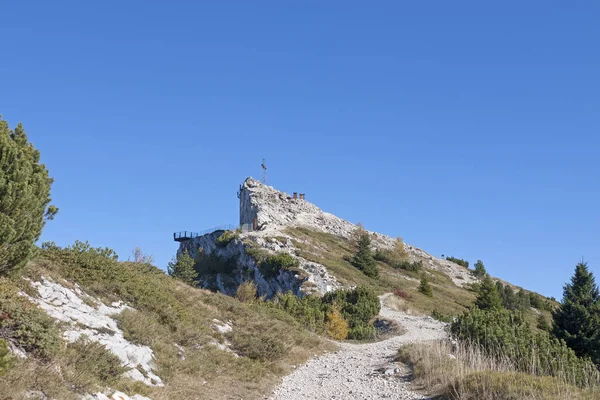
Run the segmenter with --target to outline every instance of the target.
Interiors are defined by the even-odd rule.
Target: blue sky
[[[144,1],[22,1],[3,4],[0,31],[3,59],[0,65],[0,114],[13,126],[21,120],[54,177],[53,200],[62,209],[56,220],[48,224],[42,238],[65,246],[77,239],[114,248],[124,260],[138,244],[164,268],[177,249],[171,233],[180,230],[201,230],[238,220],[236,189],[245,176],[259,176],[261,158],[268,159],[268,183],[286,192],[298,191],[325,210],[377,231],[399,237],[438,256],[445,253],[472,261],[482,259],[492,275],[557,298],[582,256],[600,276],[600,198],[598,157],[600,118],[600,5],[596,2],[430,2],[278,1],[166,2]]]

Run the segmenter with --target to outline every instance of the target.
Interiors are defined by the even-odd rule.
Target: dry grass
[[[0,399],[22,399],[26,391],[35,390],[43,392],[50,398],[64,399],[79,398],[81,394],[100,390],[106,386],[132,394],[139,393],[155,400],[236,398],[261,399],[277,382],[279,377],[290,372],[293,365],[301,364],[311,357],[334,348],[329,342],[303,329],[287,315],[275,313],[254,301],[243,303],[234,298],[188,286],[169,277],[151,266],[100,260],[102,264],[97,266],[96,275],[84,275],[85,269],[75,271],[83,280],[69,279],[71,283],[78,282],[84,291],[94,294],[106,302],[123,299],[136,310],[125,310],[117,319],[128,340],[152,347],[156,358],[157,373],[165,383],[165,387],[147,387],[139,383],[110,376],[110,364],[101,364],[88,357],[82,357],[82,352],[73,347],[70,352],[63,351],[46,361],[34,358],[17,362],[0,380]],[[46,276],[62,283],[68,268],[78,268],[74,263],[63,264],[57,259],[38,259],[24,272],[31,278]],[[222,335],[210,328],[214,318],[229,323],[233,326],[232,334]],[[239,352],[241,358],[210,345],[215,342],[230,342],[233,350]],[[16,277],[19,286],[24,282]],[[97,365],[105,365],[99,371]]]
[[[542,377],[516,371],[512,362],[507,358],[491,357],[483,353],[478,347],[459,343],[454,345],[447,341],[435,341],[406,346],[399,351],[399,360],[412,366],[416,385],[432,394],[439,395],[449,399],[464,400],[484,399],[489,400],[519,400],[523,399],[538,400],[552,400],[575,399],[579,400],[598,399],[600,395],[600,387],[579,388],[569,384],[558,378],[546,376]],[[590,382],[598,378],[597,373],[589,378]]]
[[[393,268],[384,262],[378,262],[379,278],[370,278],[354,267],[346,260],[352,256],[354,249],[350,241],[332,234],[316,231],[301,227],[296,227],[285,230],[294,238],[293,242],[298,251],[298,255],[310,261],[316,262],[326,266],[331,274],[344,284],[370,287],[379,294],[400,290],[410,298],[401,310],[416,314],[429,315],[435,310],[447,315],[458,315],[467,309],[473,302],[476,296],[473,292],[455,285],[449,277],[440,271],[424,268],[422,272],[426,273],[433,289],[433,297],[429,297],[419,293],[418,289],[420,276],[419,272]],[[423,260],[423,264],[427,266],[427,260]]]

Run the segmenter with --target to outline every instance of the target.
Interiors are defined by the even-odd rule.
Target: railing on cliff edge
[[[177,232],[173,234],[174,241],[181,242],[189,240],[212,233],[218,231],[223,231],[239,229],[237,225],[228,224],[226,225],[220,225],[203,231],[197,232],[185,231]]]

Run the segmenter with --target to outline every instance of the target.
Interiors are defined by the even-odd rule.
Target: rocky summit
[[[212,256],[227,265],[222,271],[209,270],[201,273],[202,287],[234,295],[239,285],[249,279],[253,280],[258,289],[259,295],[269,298],[280,292],[291,291],[299,296],[314,293],[322,294],[340,288],[354,286],[354,282],[342,280],[326,265],[311,258],[307,259],[301,250],[306,241],[297,234],[298,229],[319,232],[347,240],[351,238],[357,225],[324,211],[306,199],[277,190],[250,177],[244,181],[239,190],[240,228],[230,241],[224,245],[219,240],[225,232],[219,230],[181,243],[179,251],[186,251],[196,259],[199,250],[206,256]],[[463,286],[476,281],[472,274],[466,269],[452,262],[437,258],[416,247],[406,244],[404,248],[413,262],[420,261],[429,268],[444,273],[458,286]],[[252,255],[258,253],[264,256],[287,253],[297,261],[297,268],[290,270],[281,270],[270,277],[263,272],[256,257]],[[370,232],[374,248],[388,249],[394,246],[396,239],[376,232]],[[320,242],[320,246],[328,246]]]

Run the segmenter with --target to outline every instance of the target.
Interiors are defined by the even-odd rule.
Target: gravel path
[[[422,395],[412,392],[405,378],[409,372],[405,366],[393,362],[399,348],[404,344],[421,341],[439,339],[445,337],[444,324],[429,317],[418,317],[391,310],[384,303],[389,294],[381,297],[382,307],[380,314],[384,318],[396,321],[407,331],[403,334],[377,343],[360,344],[340,343],[340,349],[336,352],[323,355],[312,360],[284,378],[282,383],[275,391],[270,400],[340,399],[396,399],[401,400],[426,399]]]

